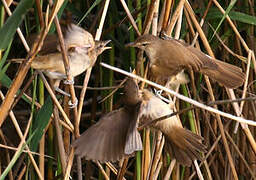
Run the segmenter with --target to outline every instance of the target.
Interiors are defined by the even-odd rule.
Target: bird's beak
[[[111,40],[106,40],[104,42],[103,40],[103,44],[106,46],[110,41],[111,43]]]
[[[105,40],[107,41],[103,41],[104,49],[105,50],[113,48],[111,47],[106,46],[107,44],[111,42],[111,40]]]
[[[129,43],[125,45],[126,48],[131,47],[137,47],[136,43],[132,42]]]

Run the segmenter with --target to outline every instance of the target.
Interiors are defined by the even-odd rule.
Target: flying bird
[[[140,135],[137,129],[138,125],[138,116],[140,108],[141,101],[139,97],[138,88],[134,83],[129,80],[125,83],[124,90],[123,107],[112,111],[101,117],[97,123],[93,125],[83,133],[82,133],[80,137],[73,142],[72,145],[75,149],[75,154],[88,160],[98,161],[103,162],[110,161],[115,162],[126,156],[131,156],[135,153],[133,152],[142,150],[142,144]]]
[[[124,87],[123,107],[119,109],[112,111],[105,115],[95,124],[88,129],[77,139],[71,144],[75,149],[75,153],[81,157],[85,157],[88,160],[97,160],[101,162],[112,161],[117,161],[124,157],[133,155],[135,151],[139,151],[142,150],[142,144],[140,135],[137,129],[139,124],[143,124],[153,120],[173,113],[173,111],[170,106],[157,97],[147,89],[140,91],[136,82],[132,79],[128,79],[125,84]],[[206,152],[206,146],[202,144],[202,137],[188,130],[184,129],[178,117],[176,115],[150,125],[150,127],[161,131],[166,139],[166,146],[172,158],[174,158],[182,165],[190,166],[192,162],[197,159],[203,160],[201,159],[200,152]]]

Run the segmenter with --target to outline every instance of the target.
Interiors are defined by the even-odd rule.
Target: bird
[[[190,166],[194,160],[203,160],[199,152],[206,152],[206,145],[202,144],[203,137],[194,133],[187,129],[183,128],[182,124],[178,116],[175,115],[162,120],[150,125],[150,128],[161,131],[165,138],[166,144],[165,142],[166,151],[170,154],[171,158],[176,159],[177,162],[185,166]],[[164,102],[159,98],[155,96],[152,92],[145,88],[142,92],[142,98],[143,100],[141,104],[141,110],[139,116],[140,124],[144,124],[165,116],[170,115],[174,112],[170,105]]]
[[[70,24],[67,28],[64,38],[64,44],[66,49],[70,64],[70,73],[72,77],[76,77],[88,69],[88,68],[93,66],[96,60],[98,55],[100,55],[104,50],[112,48],[106,46],[111,40],[101,41],[95,41],[93,37],[89,32],[78,26],[74,24]],[[35,69],[40,70],[52,80],[54,80],[54,88],[58,90],[60,80],[67,79],[63,59],[59,45],[55,44],[56,45],[51,47],[56,50],[56,52],[52,52],[48,54],[45,51],[51,49],[48,47],[43,48],[43,54],[36,57],[32,62],[31,67]],[[48,43],[56,42],[57,36],[50,35],[48,39],[52,41]],[[21,63],[26,59],[11,59],[12,62]]]
[[[105,162],[109,161],[114,162],[120,160],[124,157],[132,156],[135,153],[133,152],[142,150],[142,143],[140,135],[137,129],[138,125],[138,115],[141,101],[139,97],[138,88],[134,83],[128,80],[124,86],[124,94],[122,102],[123,102],[124,106],[116,110],[114,110],[102,116],[97,123],[88,128],[82,135],[71,144],[75,149],[75,154],[81,157],[85,157],[86,160]]]
[[[168,78],[174,76],[184,69],[190,69],[208,76],[212,79],[216,81],[220,84],[228,88],[234,89],[242,85],[245,79],[245,75],[239,67],[224,62],[211,57],[205,54],[201,51],[181,41],[173,39],[162,39],[156,36],[148,34],[139,37],[133,42],[127,44],[126,47],[135,47],[144,50],[149,59],[150,63],[149,63],[151,75],[156,79],[161,79]]]
[[[142,125],[153,120],[173,113],[173,112],[169,105],[164,102],[147,89],[139,90],[138,86],[134,79],[128,78],[124,86],[124,92],[123,99],[124,107],[118,109],[110,112],[105,115],[95,124],[88,129],[77,139],[71,144],[75,149],[75,154],[81,157],[84,157],[89,160],[104,162],[110,161],[115,162],[126,156],[132,156],[134,152],[142,150],[142,142],[141,137],[138,131],[138,125]],[[203,160],[201,159],[200,152],[206,152],[206,146],[201,143],[203,139],[202,137],[188,130],[184,129],[180,121],[176,115],[150,125],[150,128],[156,129],[161,131],[167,139],[166,144],[169,154],[181,164],[186,166],[190,166],[192,162],[197,159]]]

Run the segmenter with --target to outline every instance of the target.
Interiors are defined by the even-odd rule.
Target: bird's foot
[[[70,85],[74,84],[74,78],[70,79],[72,80],[67,79],[63,82],[65,83],[63,84]]]
[[[160,90],[154,89],[156,95],[159,96],[160,95],[161,97],[161,95],[163,91],[164,90]]]
[[[56,91],[66,96],[70,97],[70,94],[57,87],[54,87],[55,91]]]
[[[162,32],[161,34],[161,38],[165,40],[171,40],[174,39],[170,36],[165,33],[167,32]]]
[[[166,98],[163,96],[162,95],[162,91],[164,90],[158,90],[154,89],[156,96],[165,102],[169,104],[169,105],[172,110],[175,106],[175,103],[170,99]]]
[[[78,105],[78,101],[77,98],[76,98],[74,103],[73,104],[71,100],[68,101],[68,105],[69,105],[71,109],[76,107]],[[56,89],[54,90],[66,96],[70,97],[72,96],[68,93],[64,91],[57,87],[53,87]]]
[[[74,108],[78,105],[78,99],[76,97],[74,102],[73,104],[71,100],[68,101],[69,108],[73,109]]]

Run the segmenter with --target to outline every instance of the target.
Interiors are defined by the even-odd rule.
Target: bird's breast
[[[73,77],[74,77],[82,73],[86,70],[91,66],[91,62],[90,58],[87,53],[80,54],[76,53],[78,54],[70,55],[69,59],[70,57],[70,72]]]
[[[149,120],[154,120],[161,117],[172,114],[174,112],[173,111],[169,106],[169,105],[158,98],[156,97],[152,94],[153,96],[151,97],[147,100],[142,102],[140,115],[142,117],[140,121],[142,124]],[[159,121],[152,125],[153,128],[160,130],[164,132],[166,131],[167,132],[174,126],[178,126],[182,127],[182,125],[180,121],[177,116],[173,116],[160,121]]]
[[[157,58],[156,59],[157,55],[157,52],[155,48],[155,45],[153,44],[149,45],[148,44],[145,48],[145,50],[146,54],[150,61],[150,64],[154,64]]]

